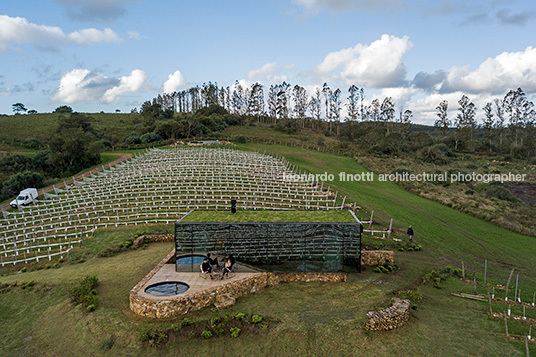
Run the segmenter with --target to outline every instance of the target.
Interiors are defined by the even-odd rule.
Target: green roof
[[[191,222],[318,222],[341,223],[357,223],[351,212],[339,210],[321,211],[310,211],[298,210],[294,211],[278,210],[238,211],[233,215],[230,210],[222,211],[200,211],[192,212],[179,221],[182,223]]]

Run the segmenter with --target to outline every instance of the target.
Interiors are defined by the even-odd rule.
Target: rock
[[[228,294],[223,294],[216,297],[216,302],[213,304],[218,308],[225,308],[230,307],[234,305],[237,299],[233,297]]]

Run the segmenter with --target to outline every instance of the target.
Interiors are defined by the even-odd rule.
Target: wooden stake
[[[507,282],[506,288],[506,292],[505,301],[509,300],[508,299],[508,293],[509,287],[513,273],[515,268],[512,269]]]
[[[372,210],[371,213],[371,215],[369,223],[369,229],[372,229],[372,224],[373,220],[374,210]]]
[[[514,301],[517,301],[518,293],[518,282],[519,274],[516,274],[516,280],[515,293],[515,297]]]
[[[525,343],[526,355],[528,357],[530,357],[529,345],[528,344],[528,338],[526,334],[524,339]]]
[[[490,316],[494,315],[493,314],[491,302],[491,294],[490,296],[488,292],[488,298],[489,306]]]
[[[474,293],[476,296],[477,292],[477,286],[476,277],[476,273],[473,274],[474,278]]]
[[[484,275],[484,285],[486,285],[487,271],[487,259],[485,259]]]
[[[503,310],[503,315],[504,319],[505,327],[506,336],[509,337],[508,329],[507,320],[506,311]]]
[[[465,268],[463,260],[462,261],[462,278],[465,279]]]

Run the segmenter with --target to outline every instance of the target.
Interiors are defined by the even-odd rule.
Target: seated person
[[[227,259],[224,266],[222,270],[222,275],[221,279],[223,279],[227,273],[227,277],[232,270],[232,264],[230,259]]]
[[[232,254],[229,254],[229,255],[226,259],[230,261],[231,266],[231,270],[236,262],[236,259],[234,258]]]
[[[217,266],[215,267],[220,268],[219,261],[218,263],[218,259],[216,256],[213,260],[211,257],[211,253],[207,253],[207,255],[208,261],[211,266]]]
[[[204,258],[203,262],[201,265],[201,270],[203,274],[209,274],[210,278],[213,279],[212,271],[212,267],[209,262],[208,259],[209,258]]]

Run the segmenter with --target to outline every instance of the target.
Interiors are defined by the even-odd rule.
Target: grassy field
[[[5,116],[0,117],[0,139],[8,139],[15,138],[19,140],[25,140],[35,138],[41,140],[48,138],[54,133],[58,124],[58,116],[61,114],[53,113],[43,113],[41,114],[36,114]],[[139,115],[135,114],[107,113],[91,113],[86,115],[90,117],[89,122],[97,133],[101,136],[108,137],[111,132],[122,141],[125,136],[135,129],[135,125],[140,122]]]
[[[195,211],[184,217],[180,222],[328,222],[357,223],[349,211],[280,211],[276,210],[272,211],[244,211],[238,210],[234,215],[229,211]]]
[[[119,244],[142,230],[171,231],[172,227],[133,227],[97,231],[94,238],[86,240],[67,260],[56,268],[38,270],[31,267],[24,273],[13,273],[0,276],[0,285],[36,281],[31,288],[12,287],[0,294],[0,323],[5,326],[0,344],[0,355],[62,355],[76,351],[78,355],[268,355],[272,356],[319,355],[520,355],[524,353],[524,345],[504,339],[504,321],[488,319],[486,303],[452,297],[451,292],[472,292],[473,285],[451,277],[437,288],[430,284],[421,285],[423,275],[433,269],[437,270],[449,264],[459,268],[463,259],[467,272],[476,272],[479,292],[486,292],[489,287],[482,286],[484,259],[488,259],[488,281],[504,284],[512,267],[520,274],[521,295],[524,301],[531,301],[536,282],[531,268],[536,267],[536,238],[516,234],[453,209],[412,194],[390,182],[338,182],[338,171],[354,174],[365,171],[353,159],[294,148],[256,144],[242,144],[239,148],[282,154],[292,163],[313,173],[329,172],[335,174],[335,181],[328,183],[350,202],[356,201],[362,209],[356,212],[359,218],[367,220],[370,210],[375,209],[375,220],[384,225],[393,217],[396,234],[403,237],[407,225],[412,224],[416,230],[416,241],[424,247],[420,252],[397,251],[395,257],[399,269],[389,274],[378,274],[369,269],[360,274],[351,274],[347,283],[302,283],[282,284],[239,299],[236,305],[225,311],[258,314],[278,320],[264,334],[239,336],[236,340],[226,337],[204,340],[196,336],[169,342],[153,349],[140,342],[141,335],[149,329],[168,329],[177,325],[177,321],[156,321],[143,319],[133,314],[128,307],[128,291],[174,247],[168,243],[149,244],[145,249],[129,250],[113,257],[101,258],[97,254],[106,247]],[[412,289],[423,296],[422,303],[412,314],[409,324],[401,329],[383,333],[366,332],[362,328],[367,310],[388,307],[395,291]],[[71,305],[67,293],[69,288],[86,275],[96,274],[101,282],[98,288],[100,304],[94,314]],[[205,309],[188,315],[196,322],[224,314],[215,309]],[[509,322],[510,333],[521,334],[528,332],[528,326]],[[504,296],[504,291],[497,290],[497,296]],[[532,354],[536,348],[531,344]]]

